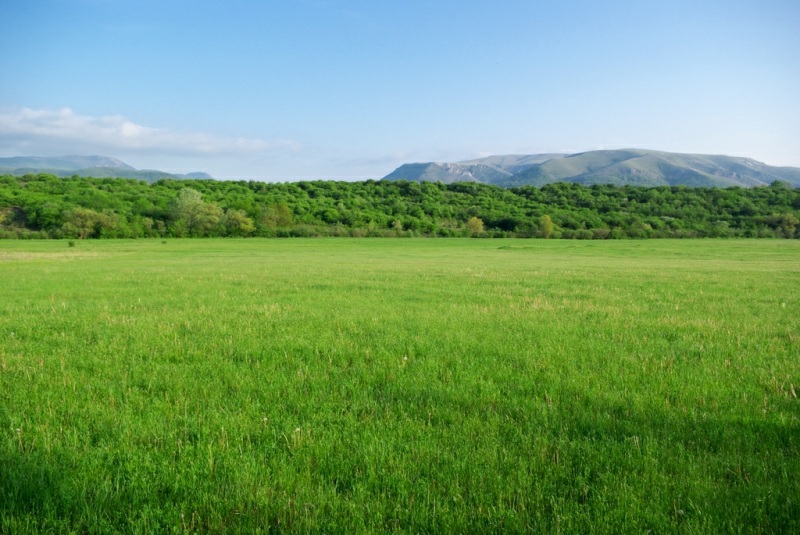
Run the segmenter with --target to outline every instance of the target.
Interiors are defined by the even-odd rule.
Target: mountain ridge
[[[465,181],[485,183],[505,187],[514,187],[527,185],[540,186],[556,182],[573,182],[587,185],[600,184],[635,185],[639,186],[750,187],[764,186],[776,181],[785,182],[800,188],[800,168],[770,166],[750,158],[721,155],[688,154],[642,149],[619,149],[590,151],[568,154],[501,155],[451,163],[437,162],[404,164],[385,176],[384,180],[433,181],[447,183]]]

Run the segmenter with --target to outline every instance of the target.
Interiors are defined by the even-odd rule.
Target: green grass
[[[204,240],[60,242],[0,241],[0,532],[111,533],[182,532],[419,532],[790,533],[800,528],[800,241],[685,241],[609,242],[454,240],[303,240]]]

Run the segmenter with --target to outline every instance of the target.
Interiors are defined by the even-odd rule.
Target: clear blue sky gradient
[[[746,156],[771,164],[800,166],[800,4],[797,0],[587,1],[346,1],[306,0],[265,1],[113,0],[6,0],[0,6],[0,156],[25,155],[101,154],[118,157],[137,167],[179,172],[205,170],[217,177],[280,180],[311,178],[380,178],[404,161],[460,161],[488,154],[530,153],[631,147]]]

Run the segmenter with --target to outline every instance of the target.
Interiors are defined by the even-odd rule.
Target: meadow
[[[66,241],[0,241],[0,533],[366,533],[389,532],[438,533],[798,533],[800,525],[800,240],[684,240],[616,241],[343,238],[337,239],[198,239]]]

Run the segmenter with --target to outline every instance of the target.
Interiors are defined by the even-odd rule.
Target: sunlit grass
[[[0,532],[107,532],[111,531],[488,532],[797,531],[800,527],[800,400],[800,242],[784,241],[549,242],[542,240],[191,240],[95,242],[0,242]]]

